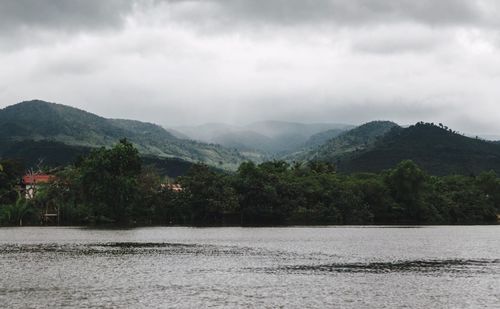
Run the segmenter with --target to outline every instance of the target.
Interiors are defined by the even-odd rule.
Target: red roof
[[[24,185],[25,184],[47,183],[50,182],[54,177],[55,176],[44,174],[36,174],[34,175],[25,175],[22,180]]]
[[[161,184],[161,187],[175,192],[179,192],[183,191],[183,189],[180,184]]]

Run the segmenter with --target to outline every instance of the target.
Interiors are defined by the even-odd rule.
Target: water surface
[[[201,307],[336,308],[500,308],[500,226],[450,227],[354,227],[278,228],[147,228],[124,230],[100,230],[80,228],[0,228],[0,307],[13,308],[193,308]]]

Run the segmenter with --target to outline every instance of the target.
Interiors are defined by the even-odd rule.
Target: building
[[[36,193],[40,185],[46,184],[50,182],[54,179],[54,176],[46,174],[25,174],[22,179],[22,183],[21,183],[25,196],[26,199],[33,199],[36,195]]]
[[[183,189],[180,184],[161,184],[161,188],[164,189],[166,189],[175,192],[179,192],[183,191]]]
[[[30,173],[23,176],[21,183],[21,187],[25,197],[28,200],[35,198],[38,191],[40,187],[49,183],[53,181],[56,177],[52,175],[37,173],[38,174]],[[41,211],[41,220],[44,224],[49,225],[59,225],[59,210],[58,206],[50,203],[46,203],[39,206]]]

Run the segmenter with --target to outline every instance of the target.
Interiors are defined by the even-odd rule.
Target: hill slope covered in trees
[[[112,146],[121,138],[126,138],[134,144],[142,154],[166,158],[178,158],[193,162],[202,162],[223,168],[233,168],[246,159],[235,150],[230,150],[217,145],[203,143],[187,140],[179,139],[158,125],[130,120],[108,119],[68,106],[37,100],[32,100],[13,105],[0,110],[0,140],[6,143],[25,141],[37,141],[42,144],[44,141],[57,142],[72,146],[87,147]]]
[[[321,145],[300,151],[286,157],[287,160],[304,161],[321,161],[334,162],[340,157],[346,154],[366,149],[372,146],[376,141],[379,138],[388,132],[392,128],[397,126],[396,123],[388,121],[372,121],[345,132],[337,133],[339,132],[329,132],[333,137]]]
[[[429,173],[437,175],[460,174],[468,175],[472,174],[476,175],[483,171],[493,170],[500,173],[500,145],[480,139],[463,136],[445,127],[421,122],[407,128],[395,127],[368,149],[354,153],[347,157],[341,158],[335,158],[340,170],[346,172],[377,172],[391,167],[403,160],[412,160]]]

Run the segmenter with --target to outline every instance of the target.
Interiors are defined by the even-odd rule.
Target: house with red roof
[[[32,199],[35,197],[37,190],[41,184],[42,185],[49,183],[53,181],[54,177],[53,175],[45,174],[37,173],[39,174],[27,174],[23,176],[21,184],[25,195],[26,200],[27,199]]]

